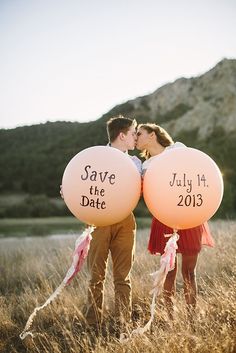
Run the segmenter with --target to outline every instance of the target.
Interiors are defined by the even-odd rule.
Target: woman
[[[182,254],[182,273],[184,284],[184,291],[187,307],[191,312],[195,310],[196,304],[197,288],[195,275],[198,256],[201,249],[202,245],[214,246],[214,242],[209,230],[207,223],[206,223],[194,228],[178,231],[179,236],[177,253],[178,252]],[[185,145],[179,142],[174,143],[169,134],[162,128],[155,124],[146,123],[148,124],[141,124],[138,126],[136,147],[141,151],[146,160],[143,164],[143,172],[144,174],[153,158],[171,148],[185,147]],[[159,253],[162,255],[168,238],[164,237],[164,234],[169,234],[173,232],[173,230],[160,222],[155,218],[153,218],[151,228],[148,249],[152,255]],[[171,299],[175,292],[175,286],[177,271],[177,260],[173,271],[168,272],[164,285],[164,296],[169,316],[173,318],[173,304]]]

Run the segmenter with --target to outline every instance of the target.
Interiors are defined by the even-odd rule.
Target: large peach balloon
[[[151,213],[161,222],[174,229],[188,229],[199,225],[210,219],[217,210],[220,205],[223,194],[223,181],[221,173],[215,162],[206,154],[196,149],[184,147],[180,147],[167,150],[152,159],[144,177],[143,193],[146,204]]]
[[[74,156],[65,169],[62,181],[62,190],[65,203],[74,216],[85,223],[97,226],[104,226],[114,224],[125,219],[136,206],[140,196],[141,182],[141,178],[136,166],[129,156],[117,149],[106,146],[96,146],[85,149]]]

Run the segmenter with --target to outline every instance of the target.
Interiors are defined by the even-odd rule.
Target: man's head
[[[137,123],[135,119],[126,118],[120,115],[117,117],[112,118],[107,121],[107,132],[109,140],[109,142],[113,145],[117,145],[117,147],[123,150],[133,150],[135,146],[137,136],[136,135],[136,129]]]

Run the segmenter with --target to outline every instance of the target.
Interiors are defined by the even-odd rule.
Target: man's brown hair
[[[128,131],[129,129],[133,124],[136,128],[137,124],[137,123],[135,119],[132,119],[124,117],[121,115],[119,115],[119,116],[111,118],[107,121],[107,133],[109,140],[109,142],[114,142],[120,133],[123,132],[125,135]]]

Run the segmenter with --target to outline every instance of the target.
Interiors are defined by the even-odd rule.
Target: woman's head
[[[143,153],[142,155],[149,159],[150,156],[149,151],[150,147],[152,147],[158,144],[162,146],[162,147],[166,147],[174,143],[171,137],[167,132],[167,131],[158,125],[157,125],[153,123],[144,123],[146,124],[141,124],[138,126],[137,137],[137,141],[136,145],[137,149],[141,150]]]

